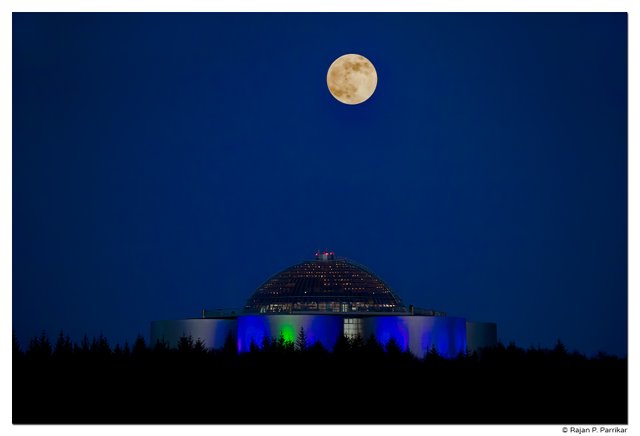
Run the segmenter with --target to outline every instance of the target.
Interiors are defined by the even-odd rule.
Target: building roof
[[[406,312],[404,305],[385,282],[363,266],[344,258],[336,258],[332,251],[316,252],[315,259],[294,265],[276,274],[263,283],[249,299],[245,307],[245,312],[262,313],[303,312]]]

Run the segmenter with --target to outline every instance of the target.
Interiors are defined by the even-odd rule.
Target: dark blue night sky
[[[13,14],[13,328],[23,345],[44,329],[53,337],[62,329],[75,340],[104,333],[113,343],[148,336],[150,320],[198,317],[202,308],[241,307],[253,291],[271,275],[327,247],[374,270],[408,303],[476,320],[497,322],[499,339],[522,346],[553,346],[557,340],[590,355],[600,350],[621,355],[627,354],[627,14],[276,14]],[[359,106],[342,105],[329,94],[325,74],[332,61],[344,53],[361,53],[375,64],[379,79],[375,95]]]

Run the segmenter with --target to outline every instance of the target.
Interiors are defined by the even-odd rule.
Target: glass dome
[[[259,313],[324,312],[407,312],[401,301],[381,279],[364,267],[344,258],[336,258],[333,252],[326,251],[316,253],[315,260],[306,261],[288,268],[273,276],[263,283],[249,299],[245,307],[245,312]]]

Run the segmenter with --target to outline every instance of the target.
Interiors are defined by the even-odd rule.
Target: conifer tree
[[[349,352],[350,350],[350,342],[346,336],[342,335],[340,335],[334,346],[333,352],[336,354],[344,354]]]
[[[179,338],[177,346],[178,352],[183,353],[189,353],[193,351],[194,349],[194,343],[193,338],[191,335],[187,336],[184,335]]]
[[[249,348],[250,353],[255,354],[259,352],[260,350],[254,339],[252,337]]]
[[[55,345],[54,352],[54,356],[61,358],[67,358],[72,355],[73,351],[73,345],[69,336],[65,336],[62,330],[61,330]]]
[[[385,346],[385,350],[388,354],[393,355],[397,355],[401,354],[402,351],[399,345],[395,339],[396,338],[390,338],[386,344]]]
[[[225,342],[223,346],[223,354],[229,356],[236,355],[237,353],[237,345],[231,332],[229,332],[225,340]]]
[[[193,349],[194,354],[202,355],[206,354],[207,350],[205,343],[202,339],[198,337],[194,344]]]
[[[303,327],[301,326],[296,338],[295,345],[295,349],[302,352],[306,351],[308,347],[308,340]]]
[[[136,356],[140,356],[145,355],[147,351],[147,347],[143,336],[139,334],[138,335],[133,346],[132,354]]]
[[[382,345],[381,345],[373,334],[371,334],[367,340],[365,344],[365,352],[370,355],[380,355],[384,353],[384,349]]]

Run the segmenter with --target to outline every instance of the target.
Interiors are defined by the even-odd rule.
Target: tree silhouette
[[[284,335],[284,332],[281,330],[274,347],[276,351],[281,353],[285,352],[289,352],[293,351],[295,346],[295,342],[291,340],[287,340]]]
[[[385,350],[388,354],[393,355],[399,355],[403,352],[399,345],[395,339],[396,338],[390,338],[386,344],[385,346]]]
[[[194,343],[193,338],[191,335],[187,336],[182,335],[178,340],[177,347],[178,352],[183,353],[191,353],[194,349]]]
[[[553,353],[558,356],[565,356],[568,354],[565,345],[560,341],[562,340],[558,339],[555,346],[553,350]]]
[[[233,335],[229,331],[225,340],[223,347],[223,354],[227,356],[236,356],[238,351],[236,342],[234,339]]]
[[[317,356],[324,355],[328,353],[328,351],[320,341],[316,341],[309,347],[309,351],[311,355]]]
[[[141,356],[146,355],[148,350],[147,349],[146,343],[143,336],[139,334],[138,334],[135,341],[133,346],[132,353],[135,356]]]
[[[299,351],[303,352],[307,350],[308,346],[308,340],[303,327],[301,326],[296,338],[295,345],[296,350]]]
[[[269,336],[264,336],[262,339],[261,350],[266,353],[270,352],[276,349],[276,345],[275,341],[270,340]]]
[[[201,355],[202,355],[206,354],[207,350],[205,343],[202,339],[198,337],[194,344],[193,349],[194,354]]]
[[[111,354],[111,349],[106,338],[100,333],[99,337],[93,339],[90,348],[92,355],[108,356]]]
[[[565,347],[523,349],[511,343],[506,347],[498,345],[451,358],[442,357],[432,345],[420,365],[408,351],[402,352],[397,342],[390,340],[384,347],[372,336],[361,346],[356,338],[338,337],[334,353],[328,352],[319,341],[307,345],[305,353],[291,352],[299,343],[276,338],[262,340],[268,350],[274,347],[277,352],[261,351],[255,341],[251,341],[249,352],[230,360],[223,353],[207,352],[203,339],[183,336],[183,353],[169,347],[161,339],[150,352],[140,334],[131,353],[127,342],[123,349],[117,344],[111,354],[104,335],[90,342],[84,337],[82,346],[75,344],[61,331],[53,350],[45,334],[33,338],[24,357],[13,361],[14,393],[14,423],[73,422],[81,418],[85,422],[161,422],[174,419],[193,423],[194,401],[175,405],[175,414],[145,415],[135,406],[142,402],[161,408],[162,392],[174,396],[183,395],[194,398],[202,392],[203,383],[210,383],[233,397],[233,403],[226,399],[216,404],[226,415],[206,415],[212,404],[204,404],[198,411],[199,415],[228,421],[243,395],[279,371],[294,380],[304,380],[310,372],[321,381],[336,380],[356,369],[367,380],[391,369],[394,374],[401,374],[415,392],[439,392],[438,397],[425,396],[425,404],[434,414],[411,414],[401,398],[387,405],[384,415],[372,414],[369,407],[356,402],[349,411],[376,422],[389,418],[393,422],[451,423],[490,422],[519,423],[557,423],[569,419],[577,422],[595,419],[605,422],[624,423],[627,419],[627,359],[601,353],[591,359],[577,353],[567,353]],[[275,420],[288,390],[275,390],[269,394],[275,398],[254,410],[258,420],[266,422]],[[482,392],[488,399],[471,407],[449,408],[461,391]],[[367,391],[390,396],[396,394],[398,386],[392,383],[376,383]],[[296,418],[308,422],[317,419],[317,413],[305,416],[306,403],[296,410]],[[131,392],[119,398],[124,407],[112,408],[113,392]],[[538,397],[530,393],[544,393],[548,407],[539,408]],[[319,398],[312,411],[324,404]],[[20,350],[14,334],[14,350]],[[61,361],[57,356],[68,355],[68,359]],[[349,420],[351,415],[343,415],[342,419]]]
[[[27,355],[34,356],[38,356],[40,353],[39,338],[35,337],[33,337],[30,341],[29,345],[27,349]]]
[[[165,354],[171,351],[170,345],[165,341],[164,337],[161,337],[163,338],[157,340],[153,350],[154,353],[161,354]]]
[[[118,344],[115,345],[113,352],[114,356],[118,357],[118,358],[122,357],[123,353],[122,347]]]
[[[286,341],[284,335],[282,331],[281,330],[277,340],[277,349],[281,351],[284,350]]]
[[[359,353],[364,351],[365,349],[365,343],[363,339],[360,334],[358,334],[350,340],[350,347],[352,351]]]
[[[289,353],[295,351],[295,342],[292,340],[285,340],[284,344],[283,351]]]
[[[69,336],[65,336],[62,330],[61,330],[55,345],[54,352],[54,356],[58,358],[69,358],[73,353],[73,345]]]
[[[474,350],[467,348],[464,357],[464,361],[467,362],[474,364],[477,364],[478,360],[478,352]]]
[[[89,356],[90,354],[90,343],[88,338],[86,334],[84,334],[80,346],[74,344],[74,354],[78,354],[84,356]]]
[[[252,338],[250,342],[249,349],[250,353],[255,354],[257,354],[260,350],[260,349],[253,338]]]
[[[52,347],[50,342],[47,336],[45,331],[43,330],[39,338],[34,336],[30,342],[29,349],[27,350],[27,354],[40,358],[49,358],[52,354]]]
[[[384,354],[384,349],[382,345],[381,345],[372,333],[367,340],[365,344],[364,349],[365,353],[371,356],[380,355]]]
[[[340,335],[337,340],[333,350],[334,353],[339,355],[349,353],[351,349],[349,340],[346,336],[342,335]]]
[[[439,362],[442,358],[439,353],[435,345],[436,344],[432,344],[427,352],[425,356],[425,361],[428,362],[432,363]]]

